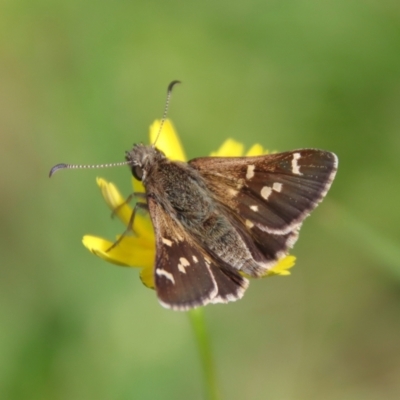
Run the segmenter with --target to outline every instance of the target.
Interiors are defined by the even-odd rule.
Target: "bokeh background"
[[[132,191],[128,167],[96,171],[63,171],[49,181],[47,172],[56,162],[97,163],[120,161],[134,142],[146,142],[149,123],[162,115],[167,84],[175,78],[184,82],[175,89],[169,114],[179,132],[189,158],[208,154],[230,136],[249,146],[257,141],[273,151],[315,146],[336,152],[340,160],[339,173],[327,199],[306,222],[293,252],[299,258],[291,276],[253,281],[243,300],[229,305],[210,306],[205,309],[223,399],[336,400],[400,399],[400,160],[400,3],[392,0],[278,1],[176,1],[5,0],[0,3],[0,133],[1,195],[0,228],[0,399],[99,399],[202,399],[202,377],[196,348],[187,315],[160,308],[154,294],[140,283],[137,269],[118,268],[91,255],[81,244],[81,237],[88,232],[112,239],[125,228],[112,219],[95,183],[96,175],[117,183],[126,196]]]

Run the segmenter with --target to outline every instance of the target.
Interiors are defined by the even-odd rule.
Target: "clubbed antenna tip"
[[[153,144],[154,147],[159,137],[166,119],[169,105],[170,100],[172,92],[173,87],[177,84],[179,84],[182,82],[178,80],[174,80],[168,85],[167,92],[167,96],[163,115],[158,132],[155,140]]]
[[[58,164],[52,167],[49,173],[49,177],[51,178],[54,173],[61,169],[63,169],[68,168],[68,164],[61,163],[59,164]]]

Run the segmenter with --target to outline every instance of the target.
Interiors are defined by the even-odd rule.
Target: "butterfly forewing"
[[[337,166],[337,158],[333,153],[311,149],[303,149],[294,151],[255,157],[231,158],[201,158],[190,161],[190,165],[199,170],[211,190],[220,202],[226,205],[241,217],[250,228],[254,225],[264,231],[275,234],[282,235],[288,234],[301,224],[304,219],[317,205],[325,195],[333,180]]]

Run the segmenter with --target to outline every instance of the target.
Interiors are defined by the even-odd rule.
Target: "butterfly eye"
[[[137,165],[132,167],[132,173],[135,178],[140,181],[142,181],[143,175],[143,169],[139,166]]]

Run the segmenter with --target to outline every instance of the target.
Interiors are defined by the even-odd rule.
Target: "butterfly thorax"
[[[207,219],[209,215],[216,211],[216,204],[213,200],[212,196],[199,173],[184,162],[172,161],[166,158],[162,153],[155,149],[158,154],[152,157],[152,162],[148,162],[149,158],[145,160],[149,163],[143,169],[143,177],[142,181],[146,189],[146,195],[154,198],[167,212],[171,214],[183,224],[187,228],[194,227],[197,229]]]

